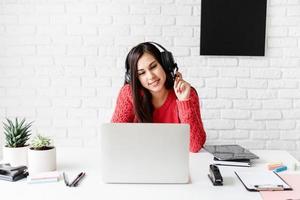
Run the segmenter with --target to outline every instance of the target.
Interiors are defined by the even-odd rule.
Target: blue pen
[[[287,166],[283,165],[283,166],[277,168],[273,170],[273,171],[277,173],[280,172],[287,170]]]

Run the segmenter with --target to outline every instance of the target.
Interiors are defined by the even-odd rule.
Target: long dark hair
[[[153,56],[156,60],[162,67],[166,75],[166,80],[165,85],[166,89],[173,89],[174,81],[170,72],[162,65],[161,52],[156,46],[149,42],[144,42],[146,43],[141,43],[131,49],[127,56],[125,63],[126,71],[125,77],[125,81],[124,85],[129,83],[131,88],[132,94],[135,113],[139,122],[150,123],[148,122],[153,122],[152,113],[153,115],[154,108],[152,104],[152,96],[150,92],[145,88],[141,84],[138,78],[137,67],[138,60],[141,58],[144,53],[148,53]]]

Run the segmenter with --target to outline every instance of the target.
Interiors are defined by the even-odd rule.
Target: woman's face
[[[138,78],[141,83],[142,86],[147,89],[152,93],[154,93],[162,91],[165,87],[166,75],[162,67],[159,63],[152,55],[148,53],[144,53],[140,59],[138,61],[137,66],[137,70]]]

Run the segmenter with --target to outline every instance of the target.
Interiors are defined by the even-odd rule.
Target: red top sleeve
[[[190,151],[193,152],[198,152],[203,146],[206,140],[206,135],[201,118],[200,111],[199,99],[197,94],[195,90],[191,88],[190,98],[184,101],[181,101],[177,100],[177,104],[179,113],[179,118],[181,123],[186,123],[190,125]]]
[[[113,123],[120,123],[133,122],[135,117],[134,112],[133,104],[132,99],[131,91],[130,86],[129,84],[125,84],[121,89],[118,96],[114,113],[113,114],[111,121]]]

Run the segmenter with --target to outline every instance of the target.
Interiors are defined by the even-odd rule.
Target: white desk
[[[145,200],[165,200],[169,199],[174,200],[205,200],[209,199],[248,200],[252,200],[261,199],[259,192],[248,192],[233,173],[234,167],[220,167],[221,173],[224,179],[224,186],[213,186],[207,176],[209,162],[212,161],[212,155],[204,151],[196,154],[190,154],[190,168],[191,184],[105,184],[101,182],[100,165],[100,159],[92,160],[99,155],[99,150],[82,148],[65,148],[63,149],[57,148],[58,166],[58,171],[64,171],[69,175],[69,179],[74,178],[76,174],[81,171],[85,171],[87,175],[82,181],[78,188],[67,188],[62,180],[55,183],[29,184],[24,180],[13,182],[0,181],[1,199],[19,199],[38,200],[73,199],[71,200],[87,199],[91,200],[95,199],[104,200],[116,199]],[[281,161],[288,165],[289,168],[293,167],[297,164],[299,167],[299,162],[285,151],[268,151],[264,150],[254,151],[261,159],[254,161],[254,167],[265,168],[265,163],[273,161]]]

